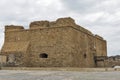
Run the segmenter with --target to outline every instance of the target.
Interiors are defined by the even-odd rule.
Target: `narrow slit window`
[[[48,54],[44,53],[42,53],[38,56],[41,58],[48,58]]]
[[[87,56],[88,55],[84,54],[84,58],[87,58]]]

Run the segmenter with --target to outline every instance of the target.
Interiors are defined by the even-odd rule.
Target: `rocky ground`
[[[105,72],[85,72],[69,71],[41,71],[37,70],[39,71],[35,70],[37,71],[33,70],[35,71],[31,70],[30,71],[24,70],[0,70],[0,80],[120,80],[120,73],[119,71]]]

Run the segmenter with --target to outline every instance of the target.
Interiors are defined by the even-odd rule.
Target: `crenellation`
[[[30,29],[38,29],[42,28],[49,27],[49,21],[33,21],[35,22],[31,22],[30,25]]]
[[[85,33],[93,36],[93,33],[90,31],[78,25],[74,26],[73,27]]]
[[[30,23],[30,29],[40,29],[47,28],[60,27],[65,27],[63,26],[69,27],[67,26],[73,27],[79,30],[84,32],[85,33],[92,35],[93,35],[92,32],[80,26],[75,23],[74,19],[73,19],[69,17],[65,18],[60,18],[55,21],[50,22],[48,21],[35,21]]]
[[[60,18],[56,20],[56,26],[75,26],[76,24],[74,20],[75,19],[73,19],[69,17],[65,18]]]
[[[103,37],[100,36],[96,34],[95,37],[100,39],[103,40]]]
[[[23,26],[13,25],[6,25],[5,28],[5,32],[11,31],[15,31],[24,30],[24,27]]]

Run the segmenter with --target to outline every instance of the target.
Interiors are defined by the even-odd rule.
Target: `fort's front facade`
[[[30,25],[30,29],[25,29],[21,26],[9,25],[5,26],[5,39],[4,44],[1,50],[1,54],[0,59],[1,57],[1,63],[5,66],[22,66],[41,67],[95,67],[103,65],[104,67],[104,63],[102,58],[107,56],[107,54],[106,41],[101,37],[97,35],[92,34],[91,32],[84,28],[76,24],[72,18],[61,18],[53,22],[45,21],[36,21],[31,23]]]

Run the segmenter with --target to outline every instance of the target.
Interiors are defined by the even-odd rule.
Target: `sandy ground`
[[[112,72],[85,72],[69,71],[36,71],[30,70],[32,71],[22,70],[0,70],[0,80],[120,80],[120,72],[118,71],[114,72],[116,71]]]

